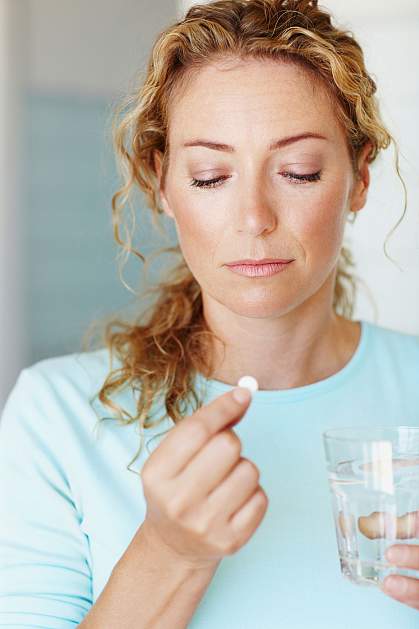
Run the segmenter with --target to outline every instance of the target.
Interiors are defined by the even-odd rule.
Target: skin
[[[344,132],[321,85],[314,86],[295,66],[272,60],[240,60],[227,58],[200,69],[174,98],[169,109],[168,135],[171,160],[162,186],[162,155],[154,154],[161,204],[166,214],[174,220],[182,253],[191,271],[201,286],[204,314],[209,326],[226,344],[225,356],[221,344],[215,340],[212,352],[217,362],[212,378],[234,386],[246,374],[256,377],[260,390],[285,389],[307,385],[329,377],[343,368],[354,354],[360,340],[360,324],[335,315],[332,306],[335,277],[347,219],[351,212],[358,212],[365,206],[370,179],[367,157],[371,147],[367,143],[358,160],[359,179],[354,176]],[[264,257],[294,259],[285,272],[263,278],[251,278],[234,274],[224,264],[239,259]],[[326,139],[310,138],[291,143],[271,152],[268,148],[273,140],[307,132],[322,134]],[[222,151],[202,146],[184,147],[184,143],[197,139],[227,144],[233,147],[234,151]],[[321,181],[299,183],[283,173],[311,174],[321,170]],[[197,188],[190,185],[191,179],[209,180],[218,177],[226,177],[213,188]],[[419,580],[397,577],[410,584],[409,596],[414,596],[419,609]],[[419,548],[408,547],[411,554],[408,561],[419,569]]]

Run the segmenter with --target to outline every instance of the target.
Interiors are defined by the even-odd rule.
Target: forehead
[[[211,131],[220,133],[240,130],[242,134],[252,130],[254,135],[274,131],[287,133],[301,130],[302,126],[317,131],[331,132],[337,125],[332,104],[326,90],[320,81],[316,82],[302,69],[293,64],[270,60],[228,60],[211,63],[195,70],[182,81],[169,106],[169,132],[172,145],[181,143],[185,138]]]

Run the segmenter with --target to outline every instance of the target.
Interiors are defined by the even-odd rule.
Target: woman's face
[[[291,310],[316,293],[334,270],[338,261],[348,211],[361,209],[366,202],[366,186],[355,182],[344,134],[336,121],[331,105],[320,87],[314,89],[305,76],[293,66],[273,61],[251,61],[212,65],[200,70],[171,104],[169,127],[170,161],[161,198],[164,211],[174,219],[183,256],[206,298],[211,298],[238,314],[263,318],[276,317]],[[284,272],[263,278],[252,278],[233,273],[225,264],[240,259],[268,258],[294,259]],[[306,138],[271,147],[277,141],[307,133],[324,136]],[[193,184],[215,179],[211,187],[199,187]],[[313,181],[298,181],[295,176],[313,175]],[[224,146],[202,146],[203,141]],[[161,163],[158,157],[157,168],[161,177]]]

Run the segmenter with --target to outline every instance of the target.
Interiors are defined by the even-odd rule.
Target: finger
[[[419,545],[409,544],[396,544],[386,549],[385,556],[389,562],[400,567],[410,568],[419,570]]]
[[[360,516],[358,519],[358,526],[361,533],[370,539],[385,538],[409,539],[419,537],[419,511],[410,512],[398,517],[392,513],[376,511],[367,516]]]
[[[402,602],[413,601],[417,604],[419,604],[419,580],[413,578],[396,575],[391,575],[386,577],[380,585],[380,586],[384,593],[388,594]]]
[[[344,538],[349,539],[354,535],[356,535],[355,517],[351,514],[344,513],[343,511],[339,511],[338,522],[341,533]]]
[[[209,510],[213,513],[222,513],[223,519],[228,520],[248,501],[259,487],[259,479],[260,475],[258,469],[248,460],[243,457],[223,482],[214,489],[208,497],[208,502]]]
[[[160,467],[168,478],[174,477],[187,465],[189,461],[215,434],[233,422],[241,419],[248,407],[251,399],[251,393],[247,388],[236,387],[203,406],[191,415],[186,417],[173,429],[168,432],[158,447],[153,453],[153,464]],[[238,389],[245,392],[246,401],[238,402],[232,394]]]
[[[245,536],[244,544],[249,539],[262,520],[267,510],[268,504],[265,492],[262,488],[258,487],[255,492],[247,502],[230,517],[229,523],[233,530],[241,537]]]
[[[402,539],[407,539],[412,538],[419,537],[419,511],[414,511],[405,514],[397,518],[397,538]]]
[[[229,430],[222,430],[210,439],[208,443],[204,445],[188,463],[184,470],[177,475],[176,482],[181,491],[186,493],[190,502],[193,503],[202,500],[210,494],[229,473],[237,463],[240,457],[241,451],[241,441],[233,431]]]
[[[376,511],[367,516],[360,516],[358,519],[358,527],[361,533],[366,537],[370,539],[385,538],[385,537],[394,538],[397,530],[397,516],[391,513],[385,512],[378,512]]]

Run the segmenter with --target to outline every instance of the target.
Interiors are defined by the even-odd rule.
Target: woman
[[[375,84],[365,69],[362,51],[352,35],[331,24],[330,15],[313,1],[223,0],[191,8],[184,19],[161,33],[154,47],[143,86],[128,99],[129,107],[115,131],[115,143],[127,181],[112,199],[117,240],[128,251],[133,249],[118,236],[122,210],[135,184],[145,192],[154,213],[165,212],[176,225],[182,260],[171,280],[165,282],[147,323],[143,317],[120,333],[106,329],[105,348],[44,360],[22,371],[6,405],[2,418],[1,473],[4,501],[1,626],[116,628],[321,628],[414,627],[419,620],[419,581],[399,576],[395,582],[408,586],[405,594],[385,589],[356,587],[341,577],[321,440],[323,429],[349,425],[418,425],[419,396],[415,375],[419,361],[419,338],[364,321],[352,321],[350,254],[342,245],[345,224],[365,207],[370,179],[369,166],[392,139],[380,119]],[[96,415],[107,407],[118,411],[118,419],[102,426],[101,440],[93,437]],[[139,469],[141,482],[124,467],[140,432]],[[409,552],[395,564],[419,569],[418,546],[397,545]],[[260,384],[251,401],[245,389],[234,387],[242,375],[252,375]],[[162,436],[152,452],[142,449],[142,439]],[[120,392],[118,404],[107,395]],[[236,400],[231,387],[245,396]]]

